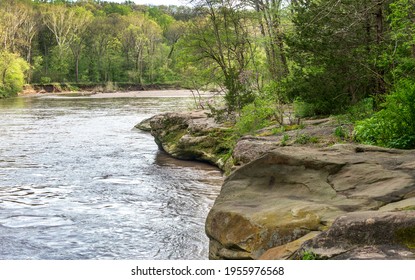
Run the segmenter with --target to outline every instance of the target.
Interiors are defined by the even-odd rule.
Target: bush
[[[399,148],[406,149],[415,148],[415,83],[413,80],[403,79],[396,84],[394,92],[386,97],[386,101],[383,105],[383,109],[376,113],[372,117],[362,121],[357,122],[355,128],[355,139],[360,142],[367,144],[376,145],[393,148]]]
[[[301,101],[298,99],[296,99],[293,104],[294,104],[294,108],[295,116],[300,118],[313,117],[317,115],[317,110],[315,105],[313,104]]]
[[[373,115],[374,111],[374,100],[371,98],[365,98],[347,109],[346,114],[345,114],[349,123],[354,123],[361,120],[368,118]]]
[[[289,100],[296,100],[297,106],[296,114],[300,117],[325,116],[333,114],[337,114],[343,112],[349,105],[351,101],[349,96],[345,90],[347,86],[341,83],[341,78],[336,76],[331,72],[323,67],[305,67],[301,69],[293,69],[292,77],[288,78],[284,83],[284,87],[286,88],[286,95]]]
[[[25,81],[25,73],[29,68],[28,63],[21,58],[16,54],[11,53],[3,51],[5,52],[0,52],[0,97],[8,97],[6,96],[14,95],[23,90],[23,88]]]
[[[276,116],[278,112],[277,105],[274,101],[267,99],[257,98],[254,102],[244,106],[241,112],[241,116],[235,125],[235,131],[241,135],[248,133],[250,133],[270,125],[272,121]]]
[[[315,144],[319,142],[319,141],[318,137],[314,136],[311,136],[307,134],[297,134],[296,138],[294,142],[294,143],[302,145],[311,144]]]
[[[345,140],[349,138],[349,133],[348,129],[344,126],[340,125],[341,126],[336,127],[334,133],[335,136],[340,140]]]

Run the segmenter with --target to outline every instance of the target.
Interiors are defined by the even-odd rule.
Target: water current
[[[208,259],[208,240],[204,232],[205,218],[219,191],[222,180],[222,174],[213,167],[199,163],[174,160],[159,150],[151,135],[133,128],[136,123],[155,114],[167,111],[188,109],[191,99],[187,97],[140,97],[138,93],[136,97],[110,98],[94,98],[86,96],[58,96],[20,97],[0,101],[0,259]]]

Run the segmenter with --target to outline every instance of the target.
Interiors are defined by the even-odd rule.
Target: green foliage
[[[257,64],[255,62],[255,46],[251,38],[250,28],[253,26],[253,16],[240,5],[236,5],[235,2],[226,2],[205,1],[203,4],[204,9],[200,9],[200,16],[192,21],[186,34],[182,40],[182,43],[186,51],[187,60],[193,61],[192,65],[196,64],[207,69],[216,76],[212,80],[219,83],[216,85],[225,89],[225,99],[227,108],[229,112],[238,112],[247,104],[253,101],[254,97],[253,81],[257,80],[257,72],[253,70]]]
[[[285,85],[284,81],[280,82],[274,81],[270,81],[267,83],[260,89],[261,95],[266,97],[270,99],[274,99],[276,101],[280,103],[288,103],[289,99],[287,98]]]
[[[127,15],[131,13],[132,12],[132,8],[130,6],[114,3],[106,3],[103,9],[103,10],[107,15],[112,14]]]
[[[357,122],[371,117],[374,113],[373,106],[374,102],[372,98],[366,98],[348,108],[344,114],[339,115],[335,116],[335,118],[338,124],[333,134],[340,140],[347,140],[345,141],[353,140],[353,125]]]
[[[74,82],[94,82],[114,91],[119,83],[153,84],[178,82],[181,87],[203,90],[213,90],[224,93],[225,106],[214,104],[212,110],[225,118],[240,115],[236,130],[241,134],[249,133],[275,122],[281,123],[281,104],[293,101],[297,117],[310,117],[318,115],[344,114],[339,118],[339,126],[335,133],[340,139],[348,138],[346,126],[373,115],[373,108],[378,109],[380,103],[386,101],[384,109],[366,121],[358,124],[357,135],[363,142],[398,147],[410,147],[414,136],[402,134],[398,131],[412,131],[406,119],[412,120],[410,114],[405,112],[396,117],[390,108],[401,109],[401,100],[385,97],[398,80],[415,76],[415,0],[374,1],[360,0],[337,1],[334,6],[332,0],[307,1],[292,1],[289,8],[282,1],[198,1],[197,7],[140,6],[128,1],[122,4],[98,1],[0,1],[0,51],[2,55],[16,53],[11,64],[5,57],[0,62],[0,70],[7,69],[0,85],[1,96],[8,95],[20,90],[26,72],[26,81],[35,83]],[[22,59],[31,64],[30,72]]]
[[[67,48],[56,46],[51,50],[49,59],[49,63],[48,67],[50,76],[53,82],[63,82],[68,80],[69,76],[71,63],[70,50]]]
[[[232,68],[227,71],[227,73],[225,76],[224,86],[225,86],[227,90],[225,94],[225,99],[227,107],[230,112],[235,111],[239,111],[247,104],[251,103],[255,99],[254,94],[252,90],[243,80],[244,73],[236,69]]]
[[[371,116],[374,112],[374,100],[371,98],[366,98],[348,108],[345,115],[349,123],[354,123],[357,121],[362,120]]]
[[[282,146],[286,146],[287,145],[287,141],[291,138],[290,137],[288,134],[284,134],[281,140],[281,144]]]
[[[287,42],[290,47],[290,57],[293,62],[290,76],[287,82],[287,93],[291,100],[298,98],[302,101],[312,105],[307,114],[327,115],[341,113],[350,105],[372,95],[382,95],[387,91],[384,75],[388,69],[379,64],[379,56],[388,48],[385,24],[385,18],[387,7],[386,1],[373,5],[364,0],[338,2],[334,5],[332,0],[322,0],[320,1],[296,1],[293,5],[293,21],[295,28],[294,32],[288,34]]]
[[[300,101],[300,99],[296,99],[294,102],[294,108],[295,116],[301,118],[312,117],[317,115],[318,114],[317,107],[315,104],[306,102]]]
[[[244,106],[242,110],[239,118],[235,125],[235,129],[239,135],[243,135],[249,133],[255,132],[255,131],[270,125],[272,120],[275,116],[277,112],[276,104],[273,100],[258,98],[253,102]]]
[[[316,260],[317,258],[317,256],[311,251],[305,251],[304,253],[303,251],[302,260]]]
[[[384,56],[385,64],[390,64],[393,68],[392,72],[394,80],[398,80],[405,77],[412,77],[415,73],[415,25],[414,21],[415,13],[415,0],[395,0],[390,5],[390,13],[388,17],[390,24],[391,30],[390,34],[391,38],[394,42],[389,51]]]
[[[393,92],[386,98],[386,101],[383,105],[383,109],[376,113],[370,118],[356,123],[355,130],[355,139],[362,143],[382,146],[394,148],[405,148],[403,149],[415,148],[415,101],[415,81],[406,79],[405,79],[398,82]]]
[[[148,15],[158,23],[163,30],[166,30],[168,27],[170,25],[176,20],[171,16],[162,11],[159,7],[155,6],[152,6],[147,9],[147,11]]]
[[[317,137],[308,135],[309,134],[298,134],[295,139],[294,143],[302,145],[311,144],[315,144],[319,142],[319,139]]]
[[[346,126],[340,125],[335,128],[334,135],[340,140],[346,140],[350,138],[350,135],[349,130]]]
[[[17,55],[9,52],[4,51],[0,53],[0,97],[6,97],[17,94],[18,92],[22,91],[25,81],[25,72],[29,70],[29,64]]]

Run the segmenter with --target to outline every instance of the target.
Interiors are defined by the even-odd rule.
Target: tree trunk
[[[6,77],[7,71],[7,67],[3,70],[2,77],[2,84],[5,85],[6,83],[5,79]]]
[[[168,57],[168,59],[172,59],[171,58],[174,51],[175,45],[174,43],[171,47]]]
[[[376,17],[376,41],[378,45],[383,41],[384,22],[383,11],[383,6],[382,8],[383,1],[379,1],[378,4],[378,9],[375,15]]]
[[[75,80],[77,84],[79,81],[79,55],[77,55],[75,59]]]
[[[377,3],[377,10],[375,14],[376,20],[376,42],[379,47],[382,44],[383,40],[384,30],[384,18],[383,5],[384,1],[383,0],[379,0]],[[385,76],[384,70],[380,69],[377,73],[377,78],[376,76],[377,84],[377,94],[382,95],[386,92],[386,86],[384,80],[384,74]]]

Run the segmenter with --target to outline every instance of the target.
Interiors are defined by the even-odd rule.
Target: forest
[[[210,108],[217,114],[236,114],[240,132],[245,133],[279,121],[286,104],[293,104],[298,117],[343,115],[346,122],[354,125],[353,139],[364,143],[396,148],[415,148],[415,0],[189,0],[189,6],[142,6],[128,0],[121,4],[95,0],[54,0],[0,0],[0,97],[18,94],[25,84],[64,83],[75,89],[83,85],[104,85],[108,87],[125,84],[147,85],[162,84],[174,84],[181,87],[202,90],[214,89],[224,93],[224,108]]]

